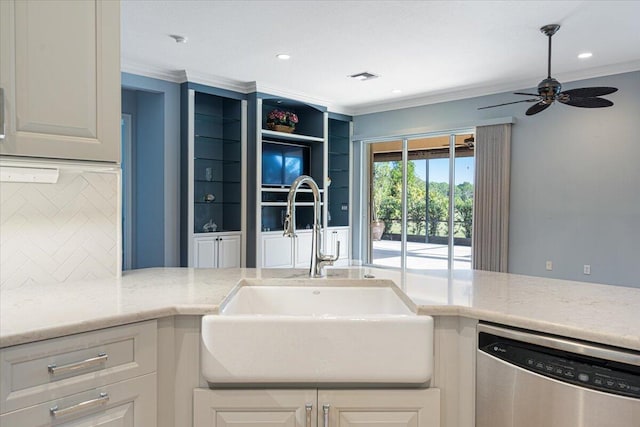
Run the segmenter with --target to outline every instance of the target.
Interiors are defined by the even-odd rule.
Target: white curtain
[[[503,272],[507,272],[508,252],[509,197],[510,179],[510,164],[511,124],[483,126],[476,128],[476,140],[475,155],[476,159],[475,178],[473,232],[473,269]]]

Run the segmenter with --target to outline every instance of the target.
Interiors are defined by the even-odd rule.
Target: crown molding
[[[250,93],[251,83],[244,82],[219,76],[214,75],[191,70],[181,70],[184,76],[186,81],[205,85],[221,89],[229,90],[245,94]]]
[[[452,90],[446,90],[397,99],[350,105],[341,104],[311,95],[257,82],[244,82],[197,71],[187,70],[171,70],[148,64],[136,62],[124,57],[121,60],[121,71],[143,76],[177,83],[192,82],[243,93],[261,92],[293,99],[327,107],[328,111],[346,115],[355,116],[416,107],[433,104],[496,94],[533,88],[531,79],[520,79],[494,85],[473,85]],[[628,62],[558,74],[553,77],[564,83],[636,71],[640,70],[640,59]]]
[[[520,79],[500,84],[479,86],[470,86],[453,90],[447,90],[426,95],[421,95],[388,101],[375,102],[345,107],[352,111],[351,115],[355,116],[415,107],[439,103],[490,95],[528,89],[537,87],[531,85],[531,79]],[[639,60],[582,70],[575,72],[559,73],[553,76],[563,84],[577,81],[636,71],[640,70],[640,60]]]
[[[256,82],[252,82],[251,91],[266,93],[272,95],[281,96],[285,98],[290,98],[299,101],[312,104],[319,105],[326,107],[328,111],[340,114],[351,115],[351,109],[340,104],[337,104],[326,99],[316,97],[300,92],[295,92],[279,87]]]
[[[124,72],[151,78],[177,83],[181,83],[185,82],[183,73],[180,71],[168,69],[145,63],[138,62],[122,57],[121,60],[121,72]]]
[[[341,105],[333,103],[328,100],[274,86],[265,85],[257,82],[244,82],[223,77],[192,70],[171,70],[158,67],[154,65],[141,63],[122,58],[121,61],[121,71],[146,77],[154,78],[171,82],[178,83],[190,82],[233,91],[245,94],[256,92],[261,92],[327,107],[328,111],[341,114],[351,115],[351,110]]]

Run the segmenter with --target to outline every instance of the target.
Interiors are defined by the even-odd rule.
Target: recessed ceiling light
[[[282,54],[277,54],[276,57],[281,60],[287,60],[291,58],[292,57],[288,54],[280,53]]]
[[[396,94],[402,93],[402,90],[400,89],[393,89],[391,92],[391,93]]]
[[[593,54],[590,52],[583,52],[578,55],[578,58],[582,59],[586,59],[592,57]]]
[[[170,35],[170,37],[174,39],[176,43],[187,43],[188,39],[187,37],[179,35]]]

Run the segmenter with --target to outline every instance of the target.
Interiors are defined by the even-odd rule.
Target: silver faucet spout
[[[320,191],[316,182],[310,176],[304,175],[300,175],[292,184],[289,191],[287,201],[287,209],[284,224],[284,236],[292,237],[296,237],[295,230],[296,219],[295,218],[295,198],[300,187],[305,184],[311,189],[313,196],[313,206],[314,210],[313,217],[312,247],[310,271],[310,277],[315,278],[324,276],[323,268],[327,265],[331,265],[339,258],[339,241],[337,245],[336,254],[332,256],[324,255],[321,250],[321,246],[322,228],[320,222]]]

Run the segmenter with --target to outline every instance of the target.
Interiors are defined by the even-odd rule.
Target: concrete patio
[[[448,269],[448,245],[429,243],[407,242],[407,268],[417,270],[444,269]],[[372,264],[377,266],[394,267],[399,268],[401,265],[401,241],[381,240],[379,241],[373,241],[373,255]],[[454,246],[454,254],[453,269],[471,269],[471,247],[467,246]]]

